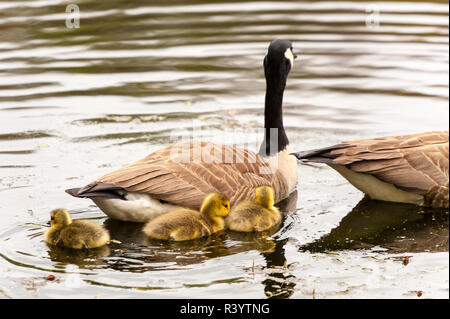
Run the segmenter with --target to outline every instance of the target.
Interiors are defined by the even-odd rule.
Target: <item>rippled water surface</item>
[[[284,120],[292,148],[302,150],[356,138],[448,129],[449,63],[448,36],[448,1],[244,1],[76,1],[81,11],[80,28],[67,29],[65,7],[73,1],[38,0],[32,1],[0,1],[0,297],[98,297],[317,298],[449,298],[448,212],[370,201],[332,170],[321,166],[300,166],[298,191],[283,203],[284,225],[275,233],[249,235],[226,232],[187,243],[150,242],[141,231],[142,225],[110,220],[88,200],[72,198],[63,189],[84,185],[108,172],[173,142],[175,129],[186,135],[199,128],[207,140],[223,143],[239,142],[243,131],[257,146],[262,137],[256,133],[262,126],[265,83],[261,64],[269,42],[275,38],[290,38],[299,57],[290,75],[284,101]],[[51,209],[65,206],[75,219],[86,218],[104,225],[119,242],[97,250],[76,252],[46,247],[43,238]]]

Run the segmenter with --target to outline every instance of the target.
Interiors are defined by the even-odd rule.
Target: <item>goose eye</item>
[[[228,204],[226,204],[222,205],[226,208],[228,208]]]

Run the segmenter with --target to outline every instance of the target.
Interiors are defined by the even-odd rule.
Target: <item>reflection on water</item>
[[[288,298],[294,293],[297,279],[290,270],[296,263],[288,264],[285,254],[285,246],[289,239],[272,239],[282,237],[288,221],[288,214],[279,230],[275,229],[262,233],[243,233],[224,231],[206,237],[184,242],[171,242],[148,239],[142,231],[144,224],[107,219],[104,224],[113,239],[121,241],[99,249],[87,250],[75,250],[49,246],[49,255],[54,264],[55,269],[64,269],[66,264],[74,264],[83,269],[110,269],[123,272],[144,273],[151,271],[172,271],[203,263],[207,260],[229,256],[249,251],[258,251],[264,262],[259,265],[246,268],[250,276],[254,276],[255,272],[263,273],[266,278],[260,282],[264,287],[264,293],[267,298]],[[347,249],[369,249],[375,247],[389,253],[440,252],[448,252],[449,238],[449,226],[448,211],[418,207],[411,205],[380,202],[364,198],[340,221],[339,225],[324,236],[314,242],[300,246],[298,250],[313,253],[326,253]],[[292,198],[298,198],[295,192],[291,197],[284,201],[284,205],[292,202]]]
[[[261,252],[264,256],[273,255],[267,262],[267,266],[282,266],[286,260],[278,255],[282,249],[281,241],[272,240],[270,236],[280,237],[287,228],[282,226],[280,231],[275,228],[259,233],[219,232],[203,238],[182,242],[171,242],[149,239],[142,230],[145,224],[141,223],[125,222],[112,219],[107,219],[104,223],[104,227],[109,231],[110,237],[120,243],[112,243],[108,246],[100,249],[85,251],[49,246],[49,254],[52,261],[75,264],[82,268],[88,268],[94,265],[129,272],[143,272],[155,270],[169,270],[179,268],[183,266],[201,263],[207,259],[225,256],[253,250]],[[295,204],[297,200],[297,192],[295,191],[286,199],[277,205],[284,214],[295,211]],[[42,236],[42,232],[28,236],[32,238]],[[285,224],[290,223],[286,220]]]
[[[421,273],[420,278],[411,274],[400,283],[406,287],[422,285],[425,297],[448,296],[448,214],[437,212],[420,212],[414,207],[364,201],[359,204],[361,194],[326,167],[299,166],[299,191],[283,203],[286,214],[282,228],[262,235],[224,232],[188,243],[166,243],[148,240],[141,231],[142,225],[108,220],[90,201],[71,198],[63,190],[88,183],[95,178],[173,142],[173,132],[177,130],[177,137],[188,138],[194,129],[202,128],[203,138],[214,142],[243,145],[242,134],[257,148],[262,138],[252,130],[262,129],[265,84],[262,63],[269,42],[275,38],[289,38],[299,56],[289,76],[283,107],[284,121],[291,145],[297,151],[364,137],[399,134],[448,128],[448,1],[232,1],[174,1],[77,0],[81,13],[80,28],[66,29],[66,7],[71,1],[0,1],[0,287],[0,296],[39,297],[73,296],[128,297],[176,297],[309,298],[320,278],[327,278],[327,286],[316,289],[320,297],[337,296],[342,282],[363,277],[358,271],[368,268],[366,256],[376,249],[385,250],[374,257],[407,253],[416,256],[408,267]],[[77,218],[85,218],[104,223],[114,239],[122,242],[94,251],[75,251],[46,247],[42,236],[50,210],[64,206]],[[350,284],[364,286],[363,291],[346,291],[345,296],[384,297],[393,290],[387,274],[379,290],[372,290],[361,282]],[[63,285],[74,265],[78,266],[82,283],[76,291]],[[56,274],[57,280],[30,289],[21,282],[41,281],[49,274]],[[367,25],[368,14],[378,11],[379,25]],[[336,268],[331,250],[345,263],[346,269]],[[405,270],[393,264],[391,270],[399,279]],[[418,268],[421,257],[428,262]],[[400,287],[395,296],[404,296]]]
[[[49,250],[48,253],[51,260],[58,263],[55,264],[55,268],[60,268],[60,265],[64,266],[67,264],[74,264],[82,268],[97,267],[105,262],[101,259],[110,255],[110,249],[107,245],[96,249],[84,250],[86,249],[80,250],[76,249],[64,248],[56,246],[49,246]]]
[[[264,291],[267,296],[272,299],[283,298],[287,298],[291,296],[295,287],[295,283],[288,281],[295,276],[291,275],[287,267],[287,261],[285,255],[284,245],[286,244],[287,239],[283,240],[277,241],[274,248],[271,252],[263,253],[264,258],[266,262],[266,268],[269,269],[267,278],[262,282],[265,286]]]
[[[449,216],[447,210],[427,208],[404,204],[400,204],[375,201],[364,197],[353,210],[340,221],[339,225],[328,234],[312,243],[302,246],[300,250],[307,250],[313,252],[318,252],[331,250],[368,248],[378,246],[385,248],[391,253],[406,252],[434,252],[449,251]]]
[[[266,272],[267,279],[263,280],[265,295],[270,298],[286,298],[292,294],[295,284],[286,282],[292,275],[286,274],[286,259],[284,255],[284,245],[288,239],[275,241],[267,238],[277,230],[257,234],[253,233],[221,232],[208,237],[184,242],[169,242],[148,239],[142,231],[144,224],[125,222],[108,219],[104,224],[113,239],[120,240],[120,244],[114,243],[101,248],[88,250],[75,250],[53,246],[49,246],[49,255],[56,269],[63,269],[68,264],[75,264],[81,269],[111,269],[124,272],[141,273],[152,271],[168,271],[176,269],[182,269],[186,266],[202,263],[206,260],[240,253],[248,251],[259,251],[265,261],[265,265],[259,269]]]

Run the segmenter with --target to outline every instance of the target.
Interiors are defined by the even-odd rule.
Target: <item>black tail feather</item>
[[[94,182],[81,188],[66,189],[65,192],[75,197],[82,198],[110,198],[125,199],[123,195],[122,195],[117,191],[125,189],[116,186],[112,184],[104,183],[100,183]]]
[[[338,144],[332,146],[318,149],[303,151],[290,154],[293,155],[298,159],[305,162],[325,163],[328,164],[335,164],[333,160],[338,156],[330,153],[334,150],[342,148],[347,146],[344,144]]]

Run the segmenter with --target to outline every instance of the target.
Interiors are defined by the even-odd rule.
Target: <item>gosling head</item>
[[[50,216],[51,218],[50,223],[52,228],[56,230],[61,229],[69,225],[72,221],[70,216],[68,212],[64,209],[54,209],[56,210],[51,211]]]
[[[210,193],[205,199],[202,204],[200,211],[202,214],[206,214],[212,217],[224,217],[228,214],[230,207],[230,203],[228,199],[224,194],[218,193]]]
[[[273,209],[274,201],[274,193],[272,187],[268,186],[262,186],[255,189],[255,203],[256,203],[261,206],[268,209]]]
[[[292,43],[288,40],[280,40],[278,39],[271,42],[268,49],[268,52],[264,59],[264,64],[265,76],[267,80],[274,78],[282,78],[286,79],[288,74],[294,65],[294,61],[297,57],[293,52],[293,48]]]

